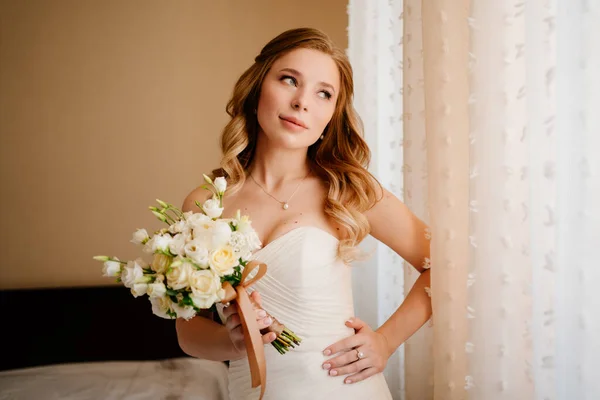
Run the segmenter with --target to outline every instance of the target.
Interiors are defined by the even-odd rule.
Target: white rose
[[[172,254],[179,255],[184,255],[184,248],[186,244],[186,237],[183,233],[178,233],[169,244],[169,249]]]
[[[209,296],[204,296],[200,297],[193,295],[195,294],[190,294],[190,298],[195,306],[198,308],[203,309],[209,309],[216,302],[220,300],[217,295]]]
[[[195,306],[199,308],[206,309],[210,308],[214,303],[216,301],[221,300],[224,293],[220,279],[215,273],[210,270],[202,270],[200,271],[194,271],[190,277],[189,281],[192,292],[191,298]]]
[[[169,246],[173,239],[170,235],[166,234],[162,235],[156,235],[153,237],[153,241],[152,248],[153,252],[161,251],[165,252],[169,250]]]
[[[208,267],[208,255],[209,255],[208,251],[204,245],[200,240],[196,239],[191,241],[184,246],[185,254],[193,260],[197,264],[202,267]]]
[[[164,297],[166,293],[166,286],[161,282],[157,282],[149,284],[148,283],[147,293],[151,298]]]
[[[145,268],[148,266],[141,259],[137,259],[134,261],[129,261],[121,273],[121,280],[126,288],[132,288],[134,284],[139,283],[147,283],[151,277],[144,276],[143,268]]]
[[[171,269],[166,275],[167,282],[168,286],[174,290],[179,290],[184,288],[188,286],[188,279],[190,275],[194,270],[193,266],[188,262],[184,261],[180,263],[175,263],[171,265]]]
[[[172,317],[168,315],[168,311],[172,311],[172,303],[169,298],[165,296],[166,297],[150,297],[149,299],[152,305],[152,312],[156,315],[162,318],[168,319],[172,319]]]
[[[225,191],[227,187],[227,182],[225,178],[223,177],[219,177],[214,180],[214,185],[219,193],[219,194],[223,194]]]
[[[148,284],[144,283],[135,283],[131,289],[131,292],[134,297],[138,297],[143,295],[147,293],[148,288]]]
[[[220,207],[220,202],[217,198],[213,198],[208,200],[203,204],[203,210],[206,215],[211,218],[216,218],[220,217],[224,209]]]
[[[196,312],[193,307],[189,306],[181,306],[173,302],[172,307],[173,311],[176,313],[178,318],[182,318],[186,320],[188,320],[195,316]]]
[[[222,221],[216,221],[212,230],[212,240],[211,247],[216,248],[224,246],[228,244],[231,237],[232,231],[230,227],[229,223]]]
[[[103,276],[108,277],[116,277],[120,275],[121,273],[121,263],[117,261],[106,261],[103,266]]]
[[[224,246],[212,252],[209,258],[209,263],[211,268],[217,275],[222,276],[233,274],[234,270],[233,268],[239,264],[239,260],[236,256],[235,252],[231,246]]]
[[[130,242],[136,244],[144,244],[149,240],[149,236],[146,230],[147,229],[139,229],[135,232],[134,232],[133,236]]]
[[[194,262],[195,263],[202,268],[208,268],[209,262],[209,253],[207,249],[203,248],[202,248],[192,256],[191,257]]]

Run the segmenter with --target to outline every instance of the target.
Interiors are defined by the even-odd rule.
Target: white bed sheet
[[[209,400],[227,400],[227,366],[219,362],[189,358],[176,358],[168,360],[156,361],[101,362],[55,365],[0,372],[0,400],[15,399],[78,399],[124,399],[138,400],[147,399],[182,400],[186,399]]]

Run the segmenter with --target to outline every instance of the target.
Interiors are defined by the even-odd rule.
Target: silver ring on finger
[[[358,350],[359,349],[356,349],[357,355],[357,361],[365,358],[366,357],[364,353],[363,352]]]

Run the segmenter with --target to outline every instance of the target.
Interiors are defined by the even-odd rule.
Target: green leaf
[[[189,297],[189,293],[186,293],[183,298],[182,303],[187,306],[193,306],[193,302],[191,298]]]
[[[166,292],[167,295],[170,296],[176,296],[178,293],[179,292],[172,289],[167,289]]]

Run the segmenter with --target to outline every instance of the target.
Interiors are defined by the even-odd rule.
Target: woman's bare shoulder
[[[197,211],[199,209],[196,205],[196,201],[201,204],[212,196],[212,193],[201,186],[199,186],[190,192],[186,197],[183,202],[182,209],[183,212],[193,211]]]

